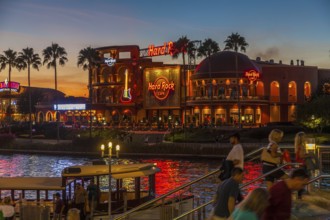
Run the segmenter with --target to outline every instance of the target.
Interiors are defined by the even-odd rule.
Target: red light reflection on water
[[[206,167],[199,167],[199,170],[188,168],[188,162],[183,161],[163,160],[159,160],[152,159],[148,160],[143,160],[143,162],[148,163],[157,163],[157,165],[162,171],[156,174],[156,194],[161,195],[166,193],[176,188],[192,181],[206,174],[214,169],[210,168],[210,170],[204,168]],[[249,162],[244,163],[244,174],[245,172],[243,183],[246,183],[260,176],[262,173],[260,164]],[[254,189],[259,187],[263,183],[263,179],[261,179],[243,189],[243,195]],[[142,185],[147,185],[147,182],[143,183],[144,182],[141,178]],[[217,184],[214,184],[214,190],[216,190]],[[193,173],[196,175],[191,175]]]
[[[181,168],[185,166],[180,162],[178,161],[168,160],[144,160],[144,162],[149,163],[156,163],[157,165],[161,170],[161,172],[157,173],[156,176],[156,193],[157,195],[161,195],[166,193],[186,183],[191,181],[191,179],[187,178],[185,174],[187,173],[187,169],[183,169]]]
[[[244,165],[244,177],[243,184],[251,181],[262,175],[262,168],[261,164],[257,163],[247,162]],[[256,188],[261,187],[259,186],[263,183],[264,179],[261,179],[245,187],[243,190],[245,192],[244,194],[249,192]]]

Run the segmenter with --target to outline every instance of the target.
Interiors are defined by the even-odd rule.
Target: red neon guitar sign
[[[121,102],[131,102],[132,98],[130,88],[128,88],[128,71],[126,68],[125,73],[125,85],[124,89],[122,93],[121,100]]]

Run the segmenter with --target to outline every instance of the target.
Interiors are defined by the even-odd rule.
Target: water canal
[[[220,161],[215,159],[180,159],[176,158],[166,159],[159,159],[161,158],[151,159],[122,158],[120,159],[114,159],[112,163],[119,163],[123,164],[128,163],[157,163],[157,166],[161,168],[161,172],[156,175],[156,194],[161,195],[172,190],[181,185],[192,181],[206,174],[219,168],[220,164]],[[42,177],[46,176],[51,177],[57,177],[61,176],[61,171],[66,167],[75,165],[90,164],[94,158],[86,157],[58,156],[50,155],[52,156],[32,154],[2,154],[0,157],[0,177],[14,177],[19,176],[38,177]],[[218,182],[217,176],[205,180],[198,184],[193,185],[190,190],[192,191],[194,195],[207,200],[212,198],[216,189]],[[258,164],[247,163],[245,166],[246,173],[245,178],[245,182],[253,179],[259,176],[261,172]],[[256,187],[260,183],[256,183],[256,185],[252,185],[245,190],[248,191]],[[105,186],[108,180],[104,179]],[[107,190],[105,187],[103,190]]]

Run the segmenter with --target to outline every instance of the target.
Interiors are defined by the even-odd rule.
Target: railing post
[[[206,207],[205,205],[202,209],[202,215],[203,219],[206,219]],[[206,203],[205,202],[205,199],[203,199],[202,204]]]
[[[123,193],[124,207],[124,212],[128,211],[127,210],[127,190],[124,190]]]
[[[200,220],[201,220],[201,213],[200,208],[197,212],[197,219]],[[200,205],[200,197],[196,198],[197,200],[197,207],[201,206]]]

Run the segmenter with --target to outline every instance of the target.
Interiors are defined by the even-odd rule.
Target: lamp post
[[[311,153],[315,153],[316,147],[316,145],[315,138],[307,138],[306,141],[306,149],[308,153],[313,152]]]
[[[108,154],[105,154],[105,146],[103,143],[101,146],[102,157],[108,157],[108,164],[109,168],[108,179],[109,190],[108,201],[108,211],[109,219],[111,219],[111,200],[112,202],[111,195],[112,192],[111,183],[112,176],[111,171],[112,173],[111,168],[112,150],[112,142],[109,142],[108,145]],[[119,145],[116,145],[116,156],[118,159],[119,155],[120,147]]]

